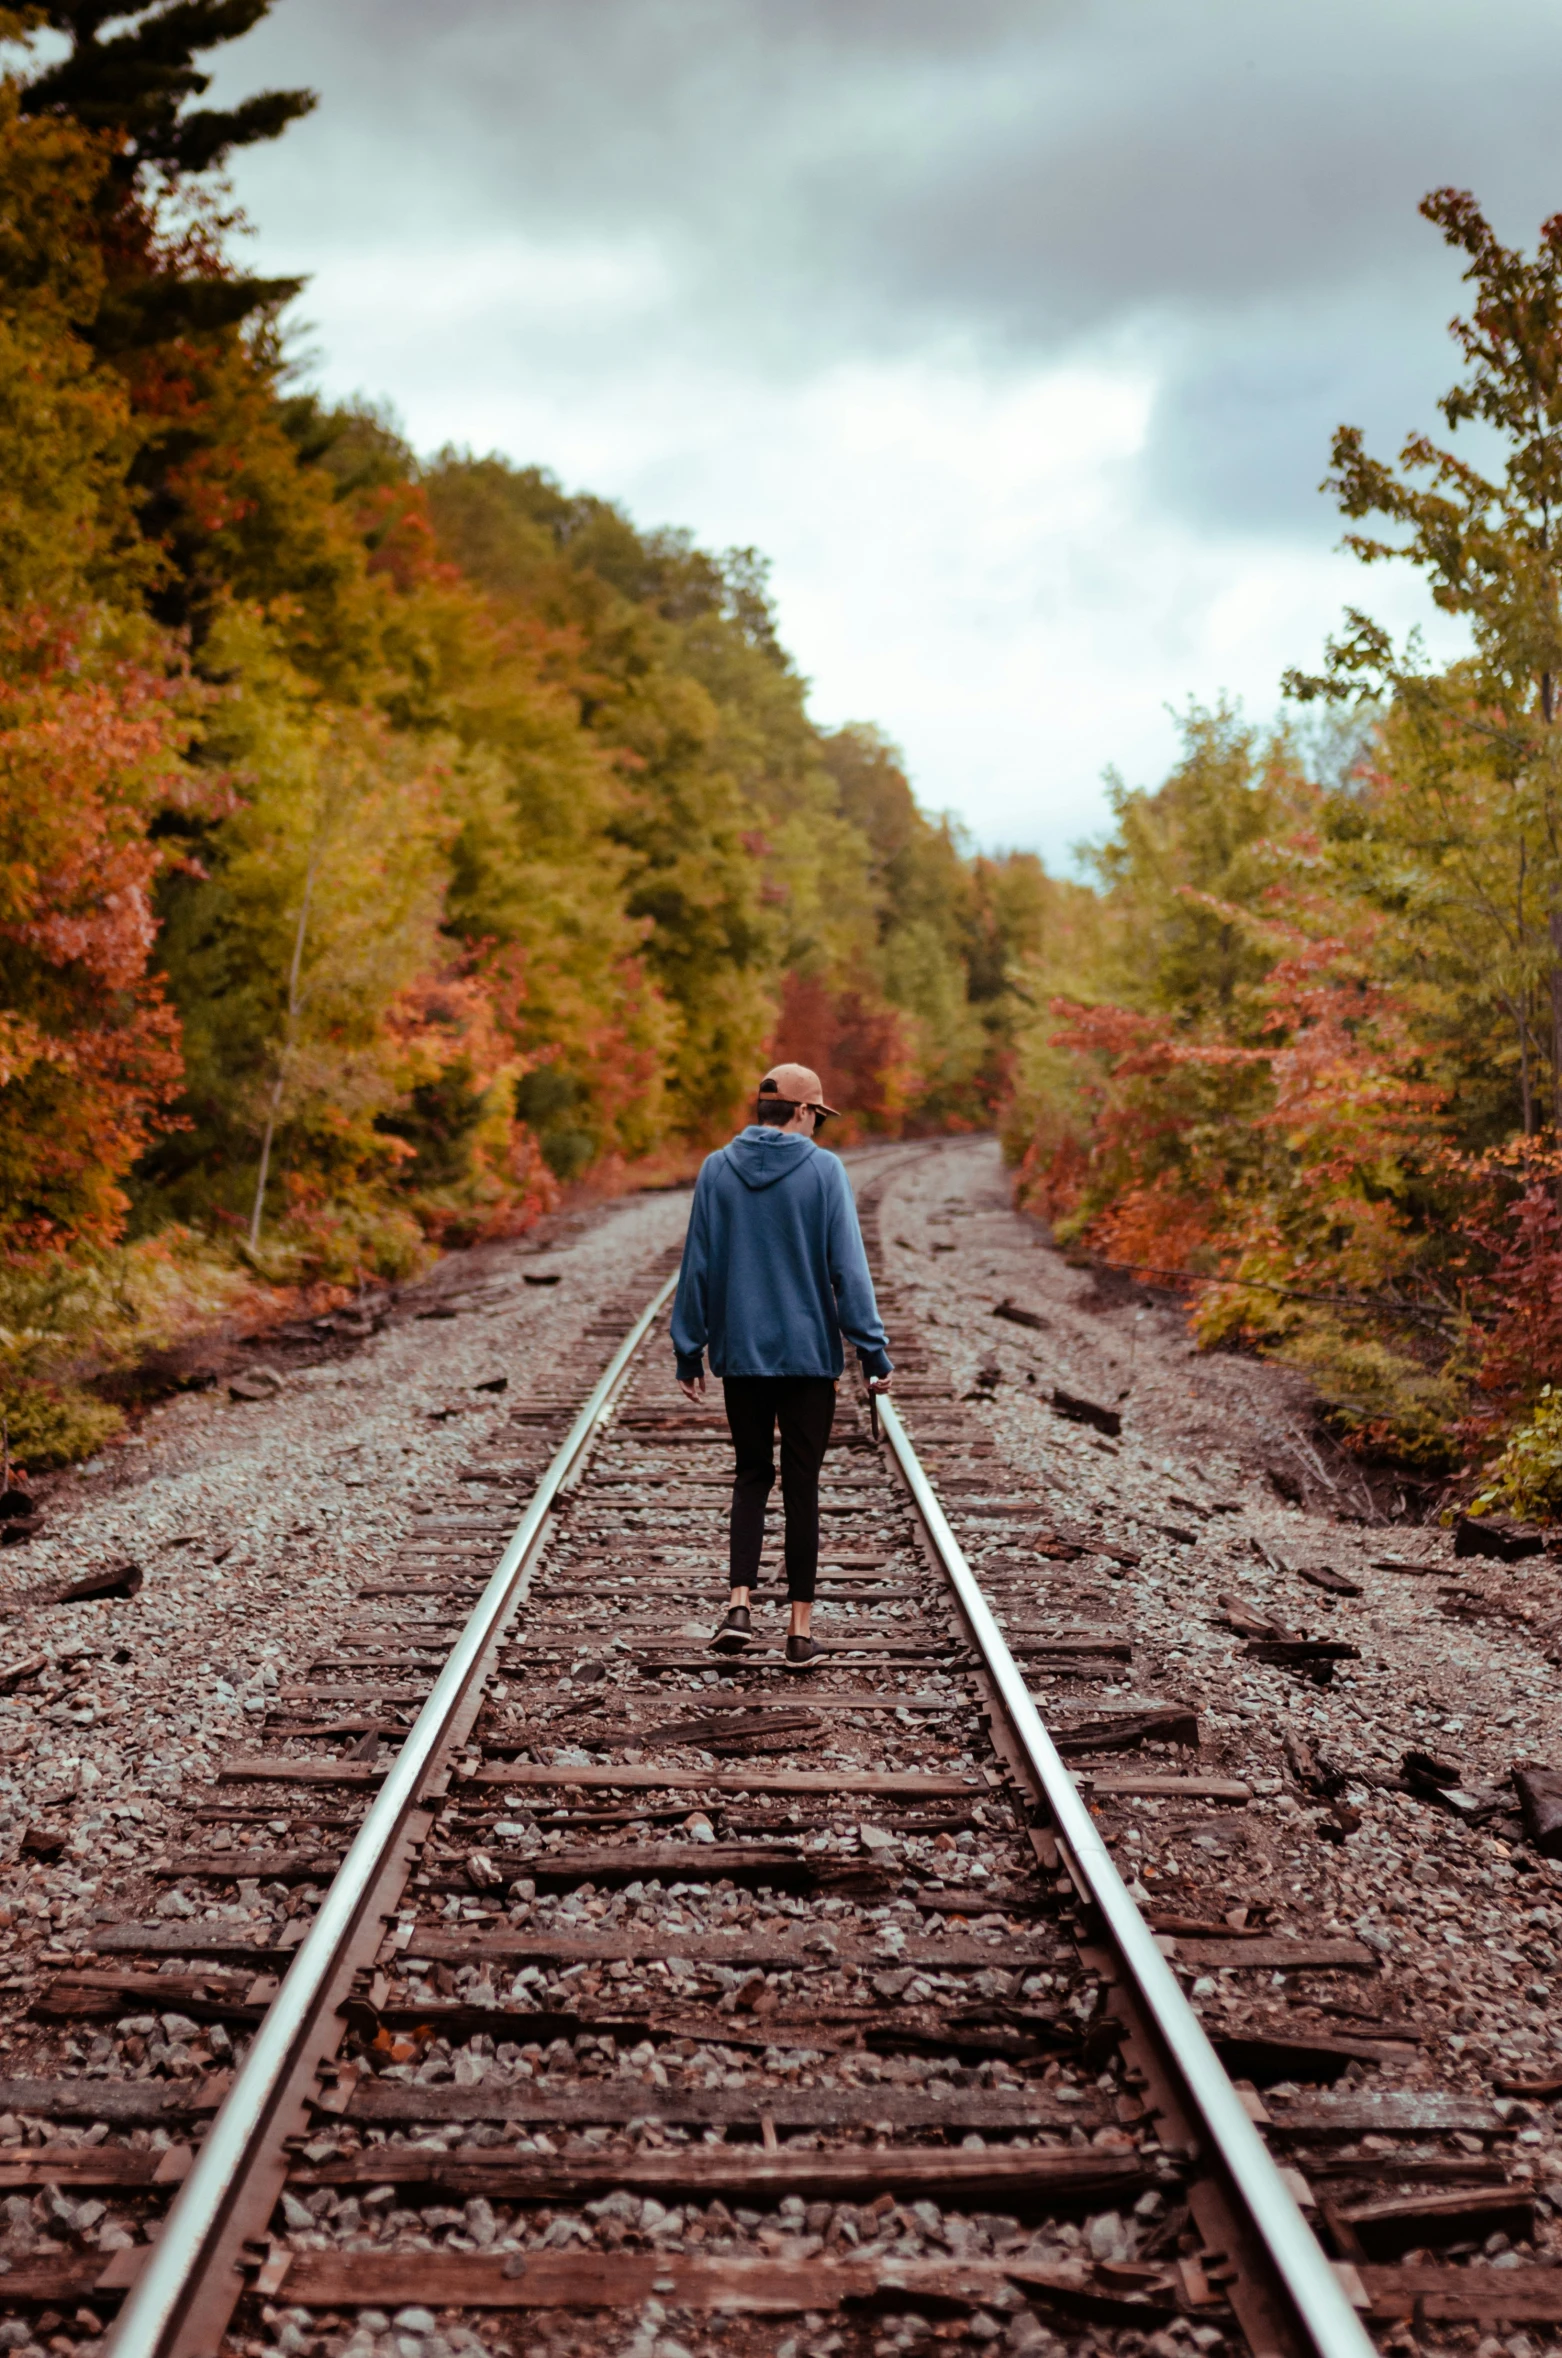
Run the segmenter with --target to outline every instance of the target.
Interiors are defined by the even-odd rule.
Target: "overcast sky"
[[[1433,185],[1472,186],[1510,242],[1562,207],[1562,8],[1542,0],[732,0],[280,0],[266,25],[220,57],[219,93],[308,82],[322,95],[317,114],[236,163],[258,268],[311,276],[302,306],[325,389],[389,402],[416,446],[496,449],[717,546],[753,544],[770,555],[783,632],[825,722],[871,718],[903,746],[924,803],[954,810],[981,844],[1033,846],[1064,867],[1071,843],[1102,826],[1102,769],[1154,783],[1176,749],[1168,708],[1231,694],[1267,718],[1285,664],[1311,661],[1349,598],[1402,625],[1421,612],[1415,589],[1333,553],[1340,522],[1318,489],[1334,424],[1359,421],[1385,450],[1424,424],[1455,368],[1445,324],[1461,300],[1458,263],[1415,209]]]

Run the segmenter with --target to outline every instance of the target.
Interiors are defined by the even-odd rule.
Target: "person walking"
[[[704,1358],[720,1380],[736,1458],[730,1525],[730,1607],[710,1643],[719,1653],[740,1654],[752,1643],[750,1593],[758,1577],[767,1500],[775,1479],[773,1440],[779,1425],[790,1623],[783,1666],[795,1674],[813,1669],[823,1651],[810,1634],[819,1549],[819,1473],[831,1430],[845,1337],[854,1345],[871,1391],[888,1391],[893,1372],[845,1167],[814,1143],[818,1126],[836,1112],[823,1101],[819,1076],[807,1067],[784,1062],[759,1082],[756,1121],[704,1162],[696,1185],[671,1324],[678,1384],[691,1403],[705,1395]]]

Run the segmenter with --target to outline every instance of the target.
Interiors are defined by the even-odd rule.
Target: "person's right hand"
[[[893,1378],[891,1374],[880,1377],[867,1378],[867,1387],[870,1392],[876,1394],[887,1394],[891,1389]]]

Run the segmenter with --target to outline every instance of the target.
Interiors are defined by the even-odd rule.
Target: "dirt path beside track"
[[[11,1589],[0,1651],[0,1762],[0,1858],[5,1864],[0,1974],[21,1968],[42,1942],[153,1899],[140,1888],[181,1789],[260,1723],[269,1699],[341,1631],[352,1596],[505,1418],[528,1381],[601,1356],[585,1335],[599,1302],[629,1287],[681,1236],[688,1200],[682,1193],[638,1196],[550,1224],[542,1236],[450,1256],[424,1281],[399,1293],[384,1330],[348,1353],[299,1368],[281,1341],[248,1357],[283,1374],[275,1397],[234,1401],[225,1385],[175,1398],[146,1417],[130,1446],[111,1450],[51,1504],[45,1536],[0,1560]],[[132,1561],[144,1576],[134,1598],[70,1604],[33,1603],[51,1587]],[[17,1678],[17,1667],[44,1657],[40,1673]]]
[[[1179,1308],[1069,1266],[1036,1223],[1015,1214],[995,1146],[972,1140],[911,1167],[886,1195],[882,1224],[886,1266],[922,1307],[922,1329],[966,1394],[997,1369],[982,1415],[1003,1463],[1056,1498],[1060,1520],[1092,1526],[1143,1560],[1116,1580],[1083,1586],[1136,1614],[1136,1684],[1199,1707],[1208,1757],[1255,1781],[1261,1797],[1246,1816],[1264,1829],[1238,1881],[1273,1922],[1352,1931],[1379,1947],[1408,2005],[1438,2027],[1438,2070],[1453,2086],[1559,2069],[1562,2019],[1552,1991],[1562,1913],[1562,1865],[1538,1859],[1522,1841],[1506,1783],[1514,1761],[1562,1759],[1555,1695],[1562,1644],[1562,1563],[1547,1555],[1507,1564],[1455,1559],[1446,1531],[1339,1519],[1358,1510],[1347,1475],[1313,1450],[1305,1385],[1288,1371],[1240,1356],[1198,1354]],[[1234,1594],[1294,1632],[1359,1648],[1322,1687],[1282,1665],[1247,1659],[1219,1601]],[[1194,1900],[1218,1837],[1201,1828],[1164,1842],[1148,1819],[1133,1846],[1147,1890]],[[1463,1785],[1507,1797],[1508,1807],[1471,1826],[1424,1797],[1394,1790],[1407,1749],[1457,1765]],[[1286,1743],[1321,1755],[1362,1826],[1348,1835],[1296,1774]],[[1116,1441],[1055,1413],[1054,1386],[1121,1411]],[[1301,1568],[1328,1567],[1360,1587],[1360,1597],[1333,1596],[1303,1578]],[[1281,1499],[1268,1469],[1307,1476],[1305,1505]],[[1005,1299],[1047,1320],[1043,1328],[1022,1328],[992,1314]]]

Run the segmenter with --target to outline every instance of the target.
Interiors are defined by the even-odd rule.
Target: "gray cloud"
[[[657,349],[802,379],[830,363],[960,342],[990,366],[1027,366],[1131,338],[1155,356],[1162,390],[1145,471],[1151,496],[1224,529],[1326,531],[1315,489],[1333,424],[1346,415],[1392,437],[1427,413],[1453,361],[1440,330],[1457,299],[1457,266],[1413,208],[1428,186],[1472,184],[1514,239],[1562,201],[1554,126],[1562,21],[1550,0],[1317,0],[1301,11],[1236,0],[791,0],[441,0],[282,0],[268,26],[221,61],[224,86],[307,77],[323,89],[321,112],[244,169],[274,253],[399,239],[414,271],[421,244],[461,233],[626,246],[657,256],[670,292],[644,325]]]

